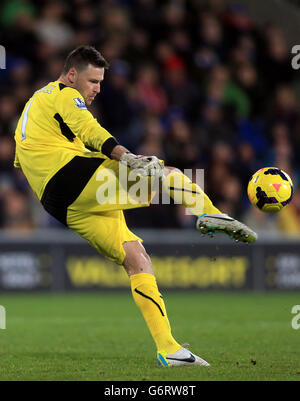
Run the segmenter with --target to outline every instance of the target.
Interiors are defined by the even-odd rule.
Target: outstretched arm
[[[103,128],[87,109],[83,98],[78,91],[73,88],[65,87],[61,91],[57,97],[56,102],[57,114],[61,121],[67,125],[73,135],[79,137],[83,143],[101,152],[109,158],[119,161],[143,176],[162,176],[163,169],[163,165],[156,156],[148,156],[136,155],[132,153],[127,149],[118,143],[116,139],[107,131]]]

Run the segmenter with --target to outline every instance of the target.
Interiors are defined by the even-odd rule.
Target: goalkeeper
[[[138,156],[131,153],[101,126],[87,109],[100,90],[100,84],[109,65],[97,50],[89,46],[79,46],[67,56],[62,73],[58,80],[50,83],[34,93],[25,106],[15,131],[16,151],[14,164],[16,168],[21,168],[33,190],[48,213],[83,237],[101,254],[124,267],[130,279],[133,298],[142,313],[157,347],[157,358],[159,366],[198,365],[210,366],[207,362],[183,347],[173,338],[164,302],[158,289],[151,261],[142,244],[142,240],[128,229],[123,214],[124,209],[149,205],[154,194],[150,193],[146,200],[138,204],[128,197],[128,188],[121,187],[114,202],[99,202],[98,190],[101,186],[113,182],[122,166],[127,166],[129,172],[135,172],[149,183],[154,178],[162,181],[162,187],[176,202],[185,192],[182,202],[185,206],[192,206],[189,197],[200,198],[204,201],[188,208],[198,217],[197,228],[203,233],[225,232],[238,241],[251,242],[255,241],[257,235],[247,227],[217,210],[197,184],[193,183],[177,169],[163,166],[163,163],[154,156]],[[125,202],[120,200],[125,194]]]

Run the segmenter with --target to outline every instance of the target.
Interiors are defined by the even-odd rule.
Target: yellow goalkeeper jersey
[[[76,156],[106,158],[110,156],[110,152],[117,143],[113,136],[103,128],[87,109],[83,98],[79,91],[65,85],[59,81],[54,81],[34,93],[25,106],[17,125],[15,133],[16,149],[14,167],[21,168],[34,192],[41,199],[46,185],[53,176]],[[86,148],[85,145],[94,149],[94,152]]]

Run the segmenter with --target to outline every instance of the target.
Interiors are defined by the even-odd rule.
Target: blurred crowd
[[[95,46],[110,64],[100,91],[91,107],[91,111],[101,124],[125,146],[139,154],[155,155],[165,160],[165,164],[183,169],[205,169],[204,190],[219,209],[250,224],[254,228],[272,228],[289,233],[300,233],[300,195],[297,188],[300,178],[300,111],[299,106],[300,72],[291,68],[291,51],[281,29],[271,23],[258,27],[240,3],[229,4],[224,0],[174,0],[167,1],[149,0],[74,0],[66,1],[44,0],[10,0],[2,3],[0,16],[1,22],[0,42],[6,48],[6,68],[0,71],[0,228],[62,227],[42,209],[22,173],[13,168],[15,127],[25,103],[34,91],[59,77],[66,54],[79,44],[89,44]],[[252,173],[264,166],[276,166],[287,172],[294,181],[295,193],[292,204],[276,216],[269,216],[258,211],[250,205],[247,194],[247,185]],[[196,218],[187,215],[180,205],[164,206],[154,205],[150,208],[144,208],[126,212],[129,227],[184,228],[193,226]]]

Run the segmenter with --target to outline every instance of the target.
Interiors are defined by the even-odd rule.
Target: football
[[[293,195],[293,184],[291,179],[287,173],[280,169],[275,167],[265,167],[267,168],[262,168],[252,175],[248,185],[248,196],[250,201],[254,206],[263,211],[269,213],[273,213],[278,212],[284,208],[291,200]]]

